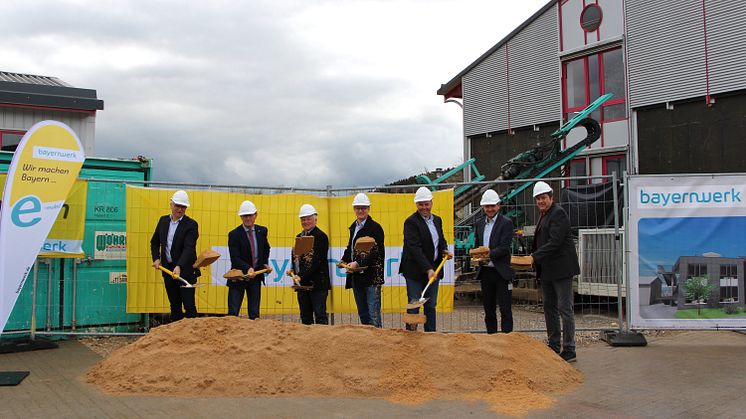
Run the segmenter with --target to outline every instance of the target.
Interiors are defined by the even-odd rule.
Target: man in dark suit
[[[296,237],[307,236],[314,237],[313,249],[309,254],[292,256],[296,274],[300,279],[300,284],[304,286],[312,286],[312,290],[298,290],[297,295],[302,323],[307,325],[314,324],[328,324],[328,316],[326,306],[328,292],[331,287],[328,258],[329,246],[328,236],[317,227],[317,212],[311,204],[303,204],[300,209],[299,214],[302,230]]]
[[[151,253],[153,265],[156,269],[161,265],[192,284],[195,284],[200,273],[200,269],[194,269],[193,265],[196,260],[196,242],[198,238],[198,223],[184,214],[189,205],[188,194],[182,190],[174,192],[170,202],[171,214],[165,215],[159,219],[154,233],[151,239]],[[182,283],[164,272],[163,275],[164,283],[170,305],[172,321],[177,321],[185,317],[190,318],[196,317],[195,289],[182,287]],[[184,309],[182,313],[182,304]]]
[[[270,250],[270,245],[268,241],[268,231],[266,227],[255,224],[258,213],[256,206],[250,201],[246,200],[240,206],[238,213],[243,223],[228,233],[228,243],[231,262],[231,269],[240,269],[244,275],[253,275],[254,271],[268,267]],[[260,274],[246,280],[229,280],[227,284],[228,288],[228,315],[238,316],[244,297],[245,292],[247,296],[249,319],[259,318],[261,295],[261,286],[264,279],[264,274]]]
[[[533,195],[541,214],[534,236],[534,251],[532,255],[537,277],[541,284],[549,347],[568,362],[574,362],[576,358],[575,348],[572,280],[580,271],[576,250],[570,227],[569,216],[562,207],[554,203],[552,188],[546,182],[540,181],[534,185]],[[563,323],[560,328],[560,317]]]
[[[480,281],[481,285],[485,315],[485,323],[488,334],[493,334],[498,332],[496,309],[499,304],[500,311],[500,322],[502,333],[511,333],[513,329],[512,302],[512,281],[515,275],[510,265],[511,251],[511,246],[514,230],[512,221],[499,213],[500,207],[500,199],[498,193],[490,189],[483,193],[480,204],[486,216],[478,220],[475,225],[475,246],[487,246],[489,250],[489,261],[485,264],[478,267],[477,277]]]
[[[366,194],[359,192],[352,201],[356,219],[349,227],[350,232],[348,244],[341,259],[353,270],[347,274],[345,289],[352,288],[360,319],[361,324],[382,328],[381,309],[381,288],[384,283],[384,262],[385,256],[384,233],[383,228],[369,216],[371,202]],[[362,237],[372,237],[376,244],[368,251],[360,251],[355,248],[355,243]],[[367,268],[361,272],[354,271],[361,266]]]
[[[403,249],[399,269],[399,273],[405,277],[408,301],[420,299],[422,292],[430,278],[434,276],[435,270],[447,252],[447,244],[443,234],[441,218],[431,213],[433,196],[429,188],[421,187],[416,192],[414,200],[418,210],[404,221],[404,230]],[[424,328],[426,332],[434,332],[436,328],[436,309],[438,289],[437,279],[427,290],[425,297],[430,299],[424,304],[424,313],[426,317]],[[419,308],[407,310],[409,314],[419,314]],[[407,330],[416,330],[417,325],[406,324]],[[439,274],[438,279],[443,277],[442,270]]]

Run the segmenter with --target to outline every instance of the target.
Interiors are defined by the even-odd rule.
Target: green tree
[[[698,315],[699,317],[700,311],[701,303],[707,302],[714,287],[709,281],[708,277],[691,277],[684,282],[683,287],[686,298],[690,300],[697,305]]]

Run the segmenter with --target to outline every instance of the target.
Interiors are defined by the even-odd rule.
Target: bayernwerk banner
[[[0,215],[0,331],[3,330],[37,256],[55,221],[78,175],[84,161],[84,151],[75,133],[64,124],[54,121],[43,121],[34,125],[22,138],[11,162],[5,184]]]

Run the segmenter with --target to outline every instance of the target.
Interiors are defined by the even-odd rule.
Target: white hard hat
[[[497,192],[491,189],[487,189],[483,194],[481,200],[480,205],[493,205],[500,204],[501,200]]]
[[[299,218],[317,214],[316,210],[312,205],[308,204],[303,204],[300,208],[299,214]]]
[[[424,187],[420,187],[415,193],[414,202],[417,203],[421,202],[432,201],[433,197],[432,193],[428,188]]]
[[[190,205],[187,193],[183,190],[177,190],[173,195],[171,199],[171,200],[174,204],[181,205],[187,207],[191,206]]]
[[[241,203],[238,213],[239,216],[248,215],[252,215],[257,213],[257,209],[255,205],[251,201],[247,200],[246,200]]]
[[[533,196],[534,198],[542,194],[547,193],[551,193],[552,189],[547,183],[542,181],[538,181],[534,186],[533,191]]]
[[[371,203],[367,195],[363,193],[358,193],[354,198],[352,204],[352,206],[369,206],[372,204]]]

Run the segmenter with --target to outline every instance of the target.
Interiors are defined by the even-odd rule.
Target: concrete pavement
[[[684,332],[652,340],[647,347],[615,348],[600,344],[578,350],[578,362],[573,365],[585,374],[586,382],[573,393],[556,396],[558,403],[549,410],[532,412],[528,417],[541,418],[558,417],[703,418],[724,417],[731,418],[746,415],[746,402],[740,395],[746,376],[746,335],[733,332]],[[432,401],[419,406],[403,406],[380,400],[316,398],[220,398],[109,396],[82,382],[80,377],[101,358],[78,341],[61,341],[58,349],[0,355],[0,371],[28,370],[32,373],[17,387],[0,387],[0,416],[4,418],[129,418],[300,417],[424,417],[496,417],[483,402]]]

